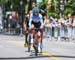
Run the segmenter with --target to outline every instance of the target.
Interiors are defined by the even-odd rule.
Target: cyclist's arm
[[[23,26],[23,27],[26,32],[27,28],[26,25],[26,21],[24,21]]]
[[[32,17],[32,13],[29,20],[29,27],[31,27]]]
[[[40,13],[39,17],[40,17],[41,26],[45,25],[44,24],[42,15]]]

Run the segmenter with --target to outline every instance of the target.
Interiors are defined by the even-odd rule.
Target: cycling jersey
[[[34,27],[36,23],[39,23],[39,21],[41,25],[36,24],[39,26],[42,26],[43,24],[43,19],[41,14],[37,15],[35,15],[31,14],[29,22],[29,27],[31,27],[33,21],[35,24],[34,23]]]
[[[29,26],[29,20],[27,19],[25,20],[26,24],[27,29]]]

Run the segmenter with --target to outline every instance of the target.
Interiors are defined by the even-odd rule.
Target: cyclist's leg
[[[41,52],[42,54],[43,42],[43,28],[41,31],[41,42],[40,49],[41,47]]]
[[[26,47],[28,43],[27,39],[28,35],[28,29],[26,28],[28,28],[25,22],[24,21],[23,26],[25,34],[25,45]]]
[[[29,35],[32,34],[33,34],[33,39],[30,40],[34,40],[35,32],[33,29],[34,29],[34,24],[32,24],[29,30]],[[34,41],[33,42],[34,44]]]
[[[28,31],[26,31],[25,36],[25,43],[28,44],[27,38],[28,36]]]
[[[41,31],[38,31],[38,40],[39,40],[38,44],[39,42],[38,47],[38,51],[41,52],[42,52],[42,47],[43,47],[42,43],[43,37],[43,30],[41,28]]]

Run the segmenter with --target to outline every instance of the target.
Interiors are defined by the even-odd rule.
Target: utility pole
[[[64,0],[60,0],[59,3],[59,8],[60,14],[60,18],[63,18],[64,16],[64,9],[65,5]]]
[[[3,21],[2,23],[3,18],[2,9],[2,7],[0,7],[0,29],[1,31],[0,32],[2,32],[3,26]]]
[[[23,16],[24,10],[23,3],[24,5],[23,0],[21,0],[20,3],[20,10],[21,8],[20,14],[22,22],[21,21],[20,33],[22,36],[23,32]]]
[[[54,0],[54,8],[55,12],[56,13],[56,0]],[[55,14],[55,16],[57,15]]]

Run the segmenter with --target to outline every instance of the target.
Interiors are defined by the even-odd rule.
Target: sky
[[[37,2],[42,2],[42,0],[37,0]]]

